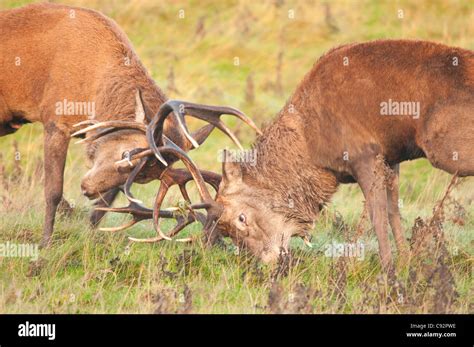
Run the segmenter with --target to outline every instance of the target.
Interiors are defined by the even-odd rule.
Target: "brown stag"
[[[154,114],[166,98],[143,66],[126,36],[114,21],[93,10],[46,3],[0,12],[0,136],[13,133],[27,123],[42,122],[44,129],[45,186],[46,209],[43,238],[44,246],[50,243],[57,208],[63,196],[63,176],[66,156],[71,133],[77,130],[76,123],[90,126],[86,129],[80,130],[74,134],[79,137],[87,134],[88,156],[93,165],[81,184],[84,195],[92,198],[100,196],[98,206],[108,206],[116,196],[119,186],[126,182],[133,165],[126,170],[117,170],[114,162],[121,160],[136,149],[149,147],[144,132],[146,120],[144,116]],[[195,147],[206,138],[215,126],[229,132],[222,124],[213,110],[212,116],[203,111],[201,117],[212,123],[190,136],[181,117],[170,117],[160,124],[160,130],[178,147],[186,151]],[[164,167],[178,159],[170,155],[166,158],[158,157],[159,169],[147,167],[140,174],[141,182],[163,177]],[[91,218],[92,223],[97,223],[104,211],[96,211]],[[252,124],[237,110],[225,109]],[[168,171],[168,181],[181,176]]]
[[[211,200],[198,169],[188,158],[182,157],[200,187],[201,204],[190,204],[189,209],[207,208],[208,212],[204,233],[209,236],[216,227],[220,233],[231,237],[238,245],[246,248],[266,262],[276,261],[282,252],[287,252],[291,236],[306,236],[323,206],[328,202],[340,183],[358,183],[362,189],[378,241],[381,260],[384,270],[391,267],[392,259],[387,229],[390,224],[399,252],[407,252],[398,203],[398,186],[399,162],[425,157],[436,167],[459,176],[474,176],[474,157],[470,152],[474,143],[474,55],[472,51],[423,41],[388,40],[341,46],[322,56],[304,79],[278,116],[260,135],[253,147],[257,159],[250,162],[232,160],[234,156],[224,155],[223,174],[216,200]],[[144,241],[153,242],[168,239],[180,230],[175,228],[167,236],[160,229],[158,222],[161,216],[160,209],[163,199],[161,186],[153,209],[143,219],[153,217],[158,236]],[[162,107],[148,129],[150,133],[157,119],[163,119],[174,108]],[[152,136],[148,136],[150,150],[142,155],[161,151]]]
[[[223,177],[216,201],[223,211],[218,220],[218,229],[265,261],[275,261],[281,252],[287,251],[290,237],[307,233],[323,205],[328,202],[340,183],[357,182],[362,189],[379,244],[379,252],[384,269],[391,268],[392,260],[388,234],[389,223],[400,252],[406,250],[398,204],[398,170],[400,162],[426,157],[434,167],[461,176],[474,176],[474,52],[467,50],[424,41],[382,40],[367,43],[346,45],[332,50],[319,59],[312,69],[305,77],[277,117],[257,139],[254,148],[257,156],[256,165],[225,160],[223,164]],[[378,165],[381,159],[383,164],[397,172],[396,183],[390,187],[385,184]]]

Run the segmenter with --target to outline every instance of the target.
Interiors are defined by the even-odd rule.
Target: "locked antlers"
[[[199,170],[183,149],[176,145],[173,141],[163,134],[165,119],[173,114],[181,131],[196,149],[208,136],[215,126],[230,138],[239,148],[243,149],[238,139],[220,118],[224,113],[235,116],[253,128],[257,133],[262,134],[253,122],[236,108],[204,105],[175,100],[171,100],[162,104],[157,113],[152,119],[145,114],[141,96],[137,91],[137,105],[136,114],[141,114],[142,122],[114,121],[98,122],[93,120],[80,123],[76,126],[88,126],[72,135],[79,135],[95,131],[83,141],[94,141],[103,135],[119,129],[133,129],[145,133],[149,148],[138,149],[131,151],[129,156],[115,163],[117,168],[123,165],[130,165],[134,167],[122,189],[129,202],[127,207],[101,207],[97,210],[131,214],[133,219],[122,226],[110,228],[101,228],[102,230],[115,231],[123,230],[143,220],[152,219],[156,233],[155,237],[144,239],[128,238],[137,242],[155,242],[163,240],[170,240],[185,227],[197,220],[204,224],[204,231],[207,236],[211,234],[221,213],[221,208],[212,197],[206,185],[206,182],[217,191],[221,179],[220,175],[212,172]],[[141,201],[134,197],[130,190],[131,186],[137,177],[144,168],[157,161],[162,165],[156,165],[160,179],[160,186],[152,209],[144,207]],[[182,206],[162,209],[162,205],[169,188],[176,184],[186,202]],[[186,114],[210,123],[191,135],[186,125],[185,119]],[[190,181],[195,181],[200,198],[200,203],[192,204],[185,186]],[[167,233],[162,231],[160,225],[160,218],[176,218],[177,224]],[[187,169],[174,169],[169,166],[179,159]],[[189,241],[190,238],[182,238],[175,241]],[[150,120],[148,125],[141,123],[146,119]],[[207,212],[206,216],[198,211],[203,209]]]
[[[199,220],[204,223],[206,221],[202,218],[198,218],[195,210],[204,209],[208,210],[208,218],[211,213],[217,214],[220,208],[211,196],[205,184],[207,181],[217,191],[219,183],[221,179],[220,175],[210,172],[200,171],[183,150],[177,146],[164,135],[164,146],[157,147],[159,152],[165,154],[171,154],[181,160],[189,171],[168,169],[165,174],[161,179],[160,187],[156,195],[155,200],[152,217],[157,236],[149,239],[142,239],[130,238],[130,240],[140,242],[156,242],[164,239],[171,240],[171,237],[176,234],[176,227],[167,235],[160,229],[159,219],[164,216],[163,212],[171,212],[175,213],[179,212],[180,208],[173,208],[161,210],[162,203],[170,187],[176,183],[179,187],[181,192],[187,203],[182,209],[188,211],[190,216],[195,216],[193,220]],[[193,179],[196,183],[201,200],[201,204],[191,204],[185,185]],[[188,237],[187,239],[178,239],[175,241],[191,241]],[[188,216],[188,221],[192,220]]]

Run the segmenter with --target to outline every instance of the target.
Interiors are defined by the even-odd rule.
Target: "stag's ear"
[[[145,123],[145,119],[146,115],[145,116],[145,111],[141,95],[141,91],[138,89],[136,90],[135,99],[135,103],[136,101],[135,108],[135,121],[139,123]]]
[[[223,177],[222,178],[224,184],[227,185],[231,183],[240,183],[242,180],[242,169],[240,163],[233,161],[232,157],[228,151],[224,149],[222,157],[223,161],[222,166]]]

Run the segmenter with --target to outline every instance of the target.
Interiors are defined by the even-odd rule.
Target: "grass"
[[[52,248],[41,251],[38,261],[21,258],[0,258],[0,313],[32,312],[37,313],[168,313],[277,313],[281,312],[364,313],[435,312],[474,313],[473,271],[474,249],[474,180],[468,178],[455,188],[444,208],[442,240],[437,239],[440,232],[435,226],[425,227],[423,235],[432,235],[431,241],[414,237],[414,246],[424,257],[418,256],[407,266],[400,266],[396,277],[382,275],[379,267],[376,238],[369,223],[361,221],[363,198],[357,185],[342,186],[313,231],[313,249],[308,248],[299,240],[294,240],[291,260],[283,260],[274,268],[263,266],[243,253],[239,255],[228,240],[222,247],[206,249],[198,242],[188,245],[174,243],[146,244],[129,244],[127,235],[144,236],[153,234],[150,223],[143,223],[125,232],[109,233],[92,230],[87,223],[91,203],[80,194],[79,183],[85,171],[83,148],[71,144],[65,174],[65,198],[75,205],[73,215],[58,217]],[[344,43],[382,38],[412,38],[433,40],[474,50],[474,5],[469,1],[330,1],[331,17],[325,16],[325,2],[313,1],[230,1],[224,2],[198,1],[182,2],[77,0],[63,2],[97,9],[114,18],[125,31],[154,78],[170,97],[211,104],[228,104],[240,108],[260,124],[271,119],[320,55],[330,48]],[[0,177],[0,242],[36,243],[41,239],[44,210],[42,186],[42,130],[39,124],[26,126],[13,136],[0,138],[0,166],[3,170]],[[433,207],[442,197],[452,178],[446,173],[433,169],[425,159],[401,164],[401,189],[403,225],[409,238],[418,215],[428,222],[433,219]],[[367,244],[364,259],[331,258],[324,255],[326,245],[334,240],[347,241],[356,237]],[[217,150],[232,144],[217,132],[192,157],[204,168],[218,172]],[[158,183],[133,187],[134,193],[150,205]],[[228,125],[239,130],[244,143],[251,144],[253,134],[229,119]],[[0,9],[16,7],[31,2],[6,0],[1,3]],[[109,215],[103,225],[117,225],[127,217]],[[167,91],[169,70],[174,69],[176,91]],[[248,100],[247,78],[250,74],[254,85],[253,101]],[[204,32],[198,35],[196,29],[199,21],[204,21]],[[199,234],[200,226],[193,225],[186,232]],[[178,19],[179,9],[185,9],[185,19]],[[169,201],[177,201],[178,193],[174,192]],[[398,18],[398,9],[403,9],[404,19]],[[278,70],[278,55],[282,53],[282,64]],[[296,15],[293,20],[287,16],[292,9]],[[234,64],[235,57],[239,58],[239,65]],[[121,198],[116,205],[125,203]]]

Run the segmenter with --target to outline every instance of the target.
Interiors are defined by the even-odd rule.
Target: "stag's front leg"
[[[65,131],[61,129],[54,123],[47,123],[44,127],[44,152],[45,188],[45,200],[46,204],[45,219],[42,246],[50,246],[57,208],[62,199],[63,191],[63,184],[64,170],[69,140],[69,134]]]
[[[379,247],[379,253],[383,269],[388,272],[392,266],[392,258],[388,234],[388,207],[387,194],[385,182],[385,175],[379,165],[378,160],[374,157],[370,158],[365,158],[354,165],[354,169],[357,180],[362,190],[367,203],[369,214],[377,236]]]

